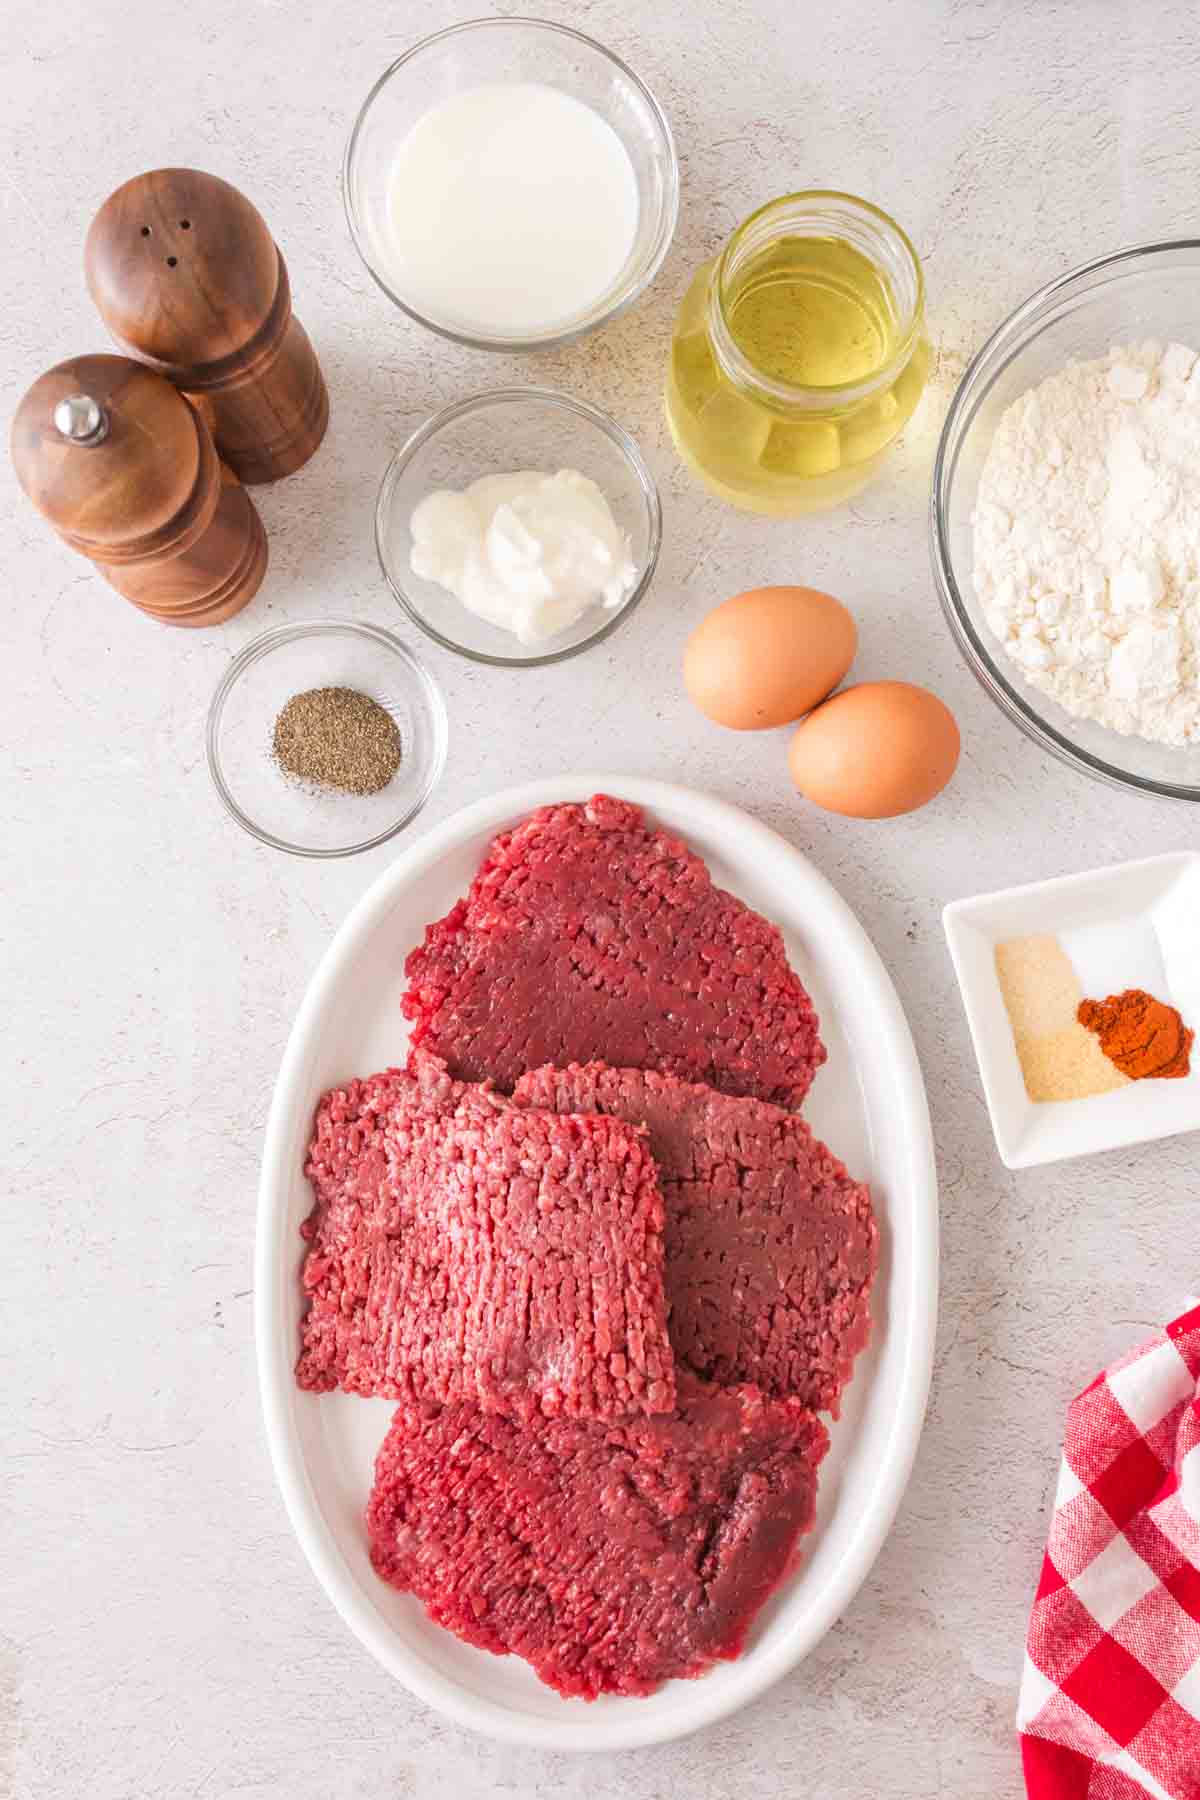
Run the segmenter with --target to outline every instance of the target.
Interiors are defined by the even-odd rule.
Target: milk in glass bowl
[[[350,138],[344,166],[344,195],[353,239],[374,279],[404,313],[445,336],[478,347],[509,351],[550,347],[572,341],[626,310],[654,277],[669,248],[678,210],[679,171],[669,125],[652,93],[628,67],[599,44],[568,28],[531,19],[469,21],[425,39],[391,65],[368,95]]]

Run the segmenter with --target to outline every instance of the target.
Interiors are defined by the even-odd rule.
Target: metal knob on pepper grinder
[[[258,590],[267,566],[267,542],[261,520],[246,490],[221,464],[207,426],[194,407],[171,384],[138,362],[112,354],[95,354],[61,362],[38,379],[22,399],[12,424],[12,461],[23,490],[68,545],[93,561],[113,587],[143,612],[165,623],[195,627],[215,625],[239,612]]]
[[[84,261],[88,288],[119,348],[163,374],[194,401],[208,420],[220,455],[244,483],[269,482],[297,470],[319,446],[328,422],[328,394],[314,349],[292,310],[287,267],[263,217],[237,189],[211,174],[172,167],[145,173],[125,183],[102,205],[88,232]]]

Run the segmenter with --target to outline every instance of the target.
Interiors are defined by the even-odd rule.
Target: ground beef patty
[[[638,807],[598,795],[588,803],[545,807],[493,842],[468,893],[445,918],[428,927],[423,944],[407,959],[404,1013],[412,1022],[412,1042],[439,1054],[462,1079],[491,1078],[507,1092],[525,1069],[601,1059],[615,1066],[654,1068],[728,1091],[797,1106],[825,1056],[811,999],[790,967],[778,928],[713,884],[704,863],[679,840],[646,826]]]
[[[644,1132],[616,1120],[523,1112],[486,1090],[453,1082],[436,1060],[416,1055],[412,1074],[393,1071],[331,1091],[322,1099],[306,1167],[316,1201],[302,1232],[310,1247],[302,1273],[309,1304],[301,1325],[300,1387],[406,1399],[469,1400],[485,1407],[604,1418],[671,1407],[675,1372],[665,1324],[662,1198]]]
[[[794,1393],[813,1409],[837,1411],[838,1397],[870,1332],[869,1290],[877,1262],[878,1236],[867,1186],[856,1182],[798,1115],[755,1100],[731,1097],[666,1076],[594,1064],[562,1071],[549,1068],[528,1074],[517,1083],[515,1098],[525,1104],[566,1113],[597,1113],[647,1125],[667,1207],[666,1243],[670,1333],[675,1355],[710,1380],[754,1382],[771,1394]]]
[[[420,1598],[432,1619],[481,1649],[525,1657],[541,1679],[566,1696],[649,1693],[668,1678],[699,1675],[715,1661],[739,1655],[753,1617],[793,1564],[797,1540],[813,1521],[817,1467],[828,1445],[823,1425],[796,1400],[768,1400],[752,1387],[716,1389],[680,1373],[677,1413],[618,1424],[541,1418],[527,1425],[465,1406],[400,1409],[380,1451],[367,1517],[374,1568],[387,1582]]]

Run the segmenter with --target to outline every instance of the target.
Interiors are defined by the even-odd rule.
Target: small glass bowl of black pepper
[[[327,621],[274,627],[248,644],[231,662],[212,700],[207,723],[207,757],[214,785],[229,813],[256,839],[288,853],[312,857],[345,857],[376,846],[397,834],[418,815],[441,775],[447,748],[447,718],[440,691],[417,657],[389,632],[361,621]]]

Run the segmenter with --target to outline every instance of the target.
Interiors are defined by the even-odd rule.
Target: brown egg
[[[851,614],[833,596],[812,588],[775,586],[743,592],[715,608],[692,633],[684,655],[684,683],[692,702],[711,720],[735,730],[767,729],[792,722],[819,704],[845,676],[857,648],[857,631]]]
[[[789,764],[792,780],[804,796],[826,810],[858,818],[886,818],[911,812],[934,798],[950,780],[960,755],[960,736],[954,717],[943,703],[928,690],[904,682],[884,681],[854,685],[830,699],[801,724],[790,745]]]

